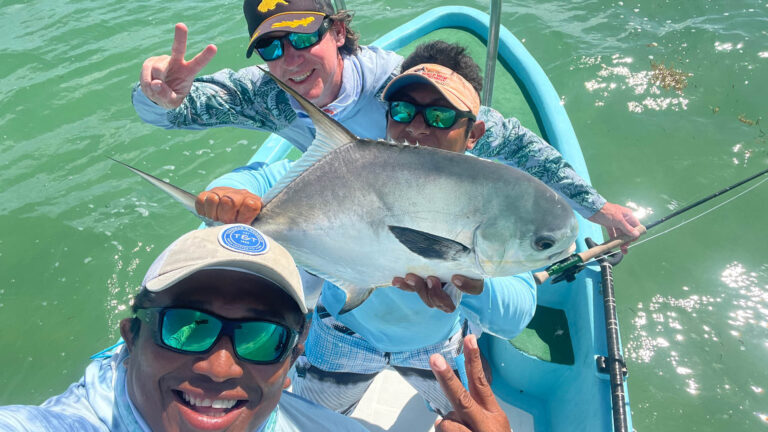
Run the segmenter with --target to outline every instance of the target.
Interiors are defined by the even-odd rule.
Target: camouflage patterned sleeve
[[[595,189],[576,173],[572,167],[557,150],[535,134],[521,125],[516,118],[505,119],[499,112],[487,107],[481,107],[478,119],[485,122],[486,132],[471,151],[475,156],[496,160],[521,169],[541,180],[563,196],[576,211],[586,218],[591,216],[607,202]]]
[[[213,74],[196,78],[189,95],[185,99],[181,106],[172,110],[167,110],[156,105],[142,94],[140,86],[136,85],[133,96],[134,107],[141,118],[151,124],[170,129],[200,129],[226,126],[277,132],[287,127],[296,119],[296,115],[290,104],[286,94],[271,79],[267,78],[255,67],[249,67],[236,72],[230,69],[225,69]]]

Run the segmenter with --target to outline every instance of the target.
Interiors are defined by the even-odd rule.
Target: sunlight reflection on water
[[[681,378],[680,384],[690,395],[697,395],[703,391],[749,391],[759,396],[765,392],[763,383],[751,383],[739,388],[720,382],[707,382],[705,389],[702,381],[711,380],[704,365],[713,363],[718,367],[729,367],[727,360],[723,358],[724,343],[736,341],[739,351],[746,351],[746,346],[768,348],[768,335],[765,331],[768,326],[768,281],[765,264],[757,271],[751,271],[741,262],[733,262],[726,265],[720,276],[723,285],[710,291],[713,295],[692,295],[685,297],[655,295],[648,304],[639,303],[632,323],[634,331],[626,346],[626,354],[633,362],[663,364],[656,356],[663,356],[672,369],[660,368],[658,374],[668,376],[670,371]],[[698,351],[712,356],[712,359],[690,357],[691,353]],[[765,421],[765,415],[755,412],[757,416]],[[723,336],[730,336],[730,341],[721,340]],[[689,287],[682,286],[682,291],[690,291]],[[718,360],[714,358],[717,352],[721,353]],[[717,317],[728,317],[724,321]]]
[[[582,57],[572,69],[594,68],[598,64],[601,68],[597,73],[597,78],[584,83],[587,90],[599,97],[595,101],[595,106],[604,106],[608,98],[615,92],[624,90],[627,95],[621,95],[621,103],[626,103],[629,111],[639,113],[647,109],[659,111],[670,109],[675,111],[687,109],[688,98],[684,97],[682,90],[675,90],[668,88],[660,83],[652,61],[648,70],[633,71],[631,67],[635,60],[630,57],[625,57],[620,54],[613,54],[609,61],[603,62],[602,56],[588,57]],[[692,74],[684,74],[688,77]]]

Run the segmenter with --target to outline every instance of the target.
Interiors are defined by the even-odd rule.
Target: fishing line
[[[762,184],[768,181],[768,177],[738,194],[715,206],[708,210],[662,232],[632,244],[627,247],[632,248],[640,245],[655,238],[670,232],[711,212],[716,210],[734,200],[751,191]],[[602,255],[607,257],[621,252],[618,250]],[[583,264],[586,264],[597,261],[598,257],[591,259]]]

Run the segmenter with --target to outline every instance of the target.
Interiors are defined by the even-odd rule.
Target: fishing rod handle
[[[540,285],[544,283],[550,276],[548,272],[546,271],[543,271],[539,272],[533,273],[533,277],[537,285]]]
[[[600,255],[604,254],[632,241],[637,239],[628,235],[622,234],[616,238],[607,241],[599,245],[582,252],[578,254],[585,263]],[[642,224],[634,228],[642,235],[646,233],[646,229]]]
[[[636,240],[636,238],[626,235],[622,235],[578,254],[574,254],[548,267],[548,271],[557,267],[557,264],[564,263],[563,270],[573,266],[588,262],[598,256],[604,254],[629,242]],[[562,271],[554,271],[552,275],[546,270],[532,274],[537,285],[541,285],[552,276],[562,272]],[[635,227],[641,235],[646,232],[646,228],[641,225]]]

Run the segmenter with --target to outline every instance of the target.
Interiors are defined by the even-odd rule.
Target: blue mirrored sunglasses
[[[287,41],[295,50],[301,50],[309,48],[315,45],[320,41],[331,26],[332,21],[326,16],[318,29],[311,33],[298,33],[290,32],[282,37],[266,38],[260,39],[256,44],[255,49],[265,61],[273,61],[278,59],[284,55],[284,41]]]

